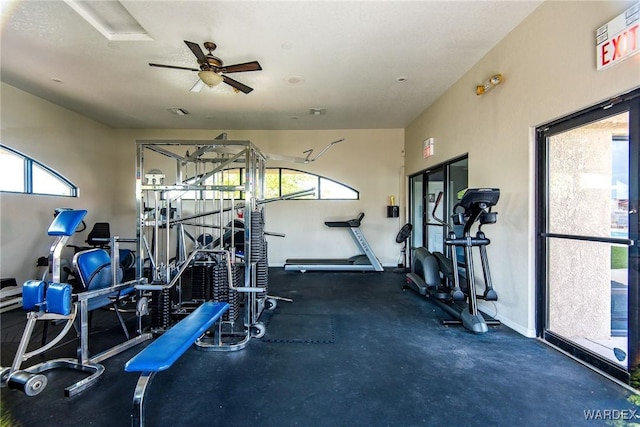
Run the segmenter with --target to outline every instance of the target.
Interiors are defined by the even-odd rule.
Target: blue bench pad
[[[62,210],[55,218],[48,230],[48,236],[69,236],[73,235],[87,213],[87,210]]]
[[[168,369],[191,345],[219,319],[229,307],[229,303],[221,302],[205,302],[193,312],[176,324],[126,363],[124,369],[128,372],[155,372]]]

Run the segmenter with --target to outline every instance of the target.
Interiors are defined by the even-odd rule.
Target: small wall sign
[[[610,67],[640,52],[640,1],[621,14],[596,30],[596,42],[597,70],[599,71]]]
[[[423,154],[423,158],[427,158],[433,155],[434,153],[434,138],[429,138],[425,140],[424,139]]]

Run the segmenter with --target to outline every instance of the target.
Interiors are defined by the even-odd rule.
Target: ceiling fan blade
[[[159,64],[151,63],[149,63],[150,66],[155,67],[167,68],[174,69],[186,70],[195,71],[201,71],[198,69],[187,67],[176,66]]]
[[[218,70],[225,73],[231,73],[251,71],[258,71],[262,69],[258,61],[255,61],[250,62],[219,67]]]
[[[191,89],[190,88],[190,92],[199,93],[206,85],[201,79],[198,79]]]
[[[185,40],[185,43],[194,54],[196,57],[199,63],[205,63],[206,59],[205,55],[200,47],[197,43],[190,42]]]
[[[250,93],[250,92],[254,89],[241,83],[225,75],[223,75],[223,81],[238,90],[246,94]]]

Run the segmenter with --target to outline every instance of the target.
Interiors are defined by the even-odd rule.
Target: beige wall
[[[94,121],[2,83],[0,87],[2,114],[0,136],[2,143],[49,166],[80,187],[80,198],[53,196],[0,193],[0,277],[15,277],[20,284],[25,280],[35,278],[35,265],[38,257],[47,256],[53,239],[47,236],[47,230],[53,218],[53,210],[57,207],[69,207],[88,210],[86,221],[89,228],[97,221],[108,221],[112,215],[114,176],[120,172],[113,168],[115,152],[111,129]],[[86,238],[87,231],[77,234],[69,243],[81,245]]]
[[[496,305],[499,318],[521,333],[531,336],[535,334],[533,227],[535,208],[533,202],[534,166],[532,129],[539,125],[640,86],[640,54],[605,71],[595,71],[595,30],[630,7],[635,2],[550,2],[544,3],[457,82],[436,102],[407,127],[405,139],[406,171],[410,174],[464,153],[469,152],[469,187],[495,186],[501,188],[501,198],[496,209],[499,213],[498,223],[486,229],[492,243],[488,250],[494,283],[500,299]],[[504,83],[483,96],[475,96],[475,86],[497,71],[504,74]],[[421,157],[422,141],[428,137],[436,138],[436,155],[426,161]],[[486,310],[492,314],[495,309],[492,305]]]

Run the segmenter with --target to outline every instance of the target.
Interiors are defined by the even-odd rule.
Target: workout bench
[[[141,373],[135,388],[133,399],[132,425],[144,426],[143,410],[143,402],[145,393],[153,377],[156,373],[167,369],[228,310],[229,304],[225,302],[205,302],[194,311],[171,328],[126,363],[124,368],[126,372],[137,372]]]

